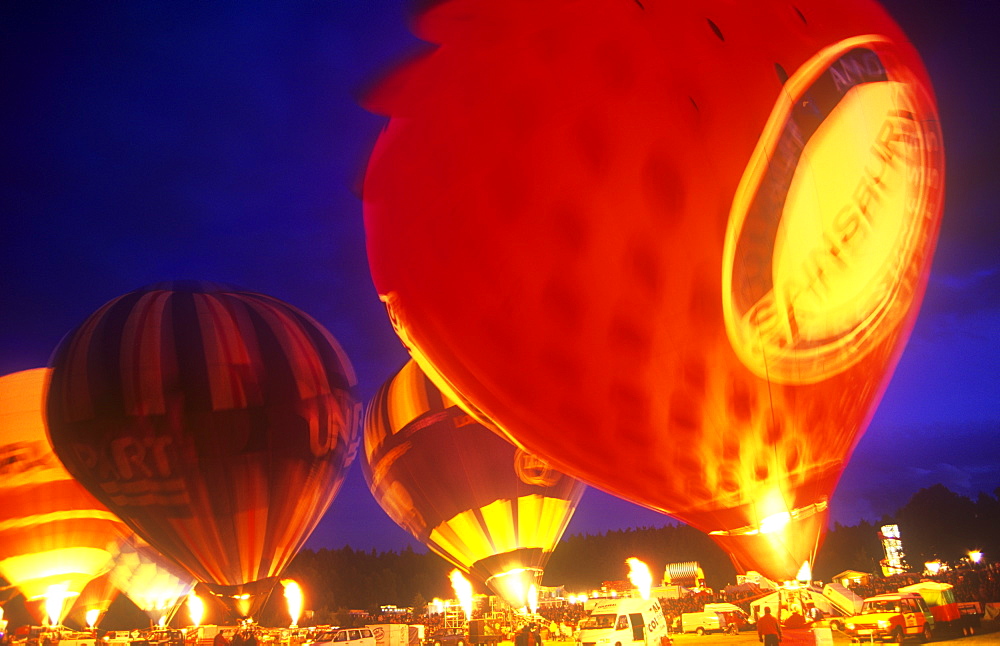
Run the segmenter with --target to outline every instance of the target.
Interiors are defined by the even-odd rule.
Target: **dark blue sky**
[[[85,3],[5,2],[0,10],[0,83],[3,89],[2,256],[0,271],[0,374],[44,365],[61,336],[109,299],[149,283],[181,278],[226,282],[281,298],[315,316],[341,341],[355,366],[365,399],[407,359],[392,331],[367,272],[359,186],[366,156],[384,120],[357,107],[363,87],[417,44],[408,31],[402,0],[314,1],[271,3]],[[833,519],[846,524],[894,511],[921,487],[941,483],[966,496],[1000,487],[1000,256],[997,99],[998,57],[993,16],[978,0],[895,0],[885,3],[923,54],[937,89],[948,162],[946,208],[937,254],[921,316],[872,425],[855,452],[831,504]],[[308,546],[395,549],[418,544],[386,517],[370,496],[356,463],[345,486]],[[663,524],[664,516],[589,490],[568,533]]]

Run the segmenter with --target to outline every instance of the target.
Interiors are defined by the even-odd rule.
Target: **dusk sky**
[[[340,341],[356,369],[364,402],[408,357],[393,332],[371,281],[365,253],[360,186],[366,157],[385,120],[358,107],[363,89],[419,44],[407,29],[407,3],[400,0],[316,1],[268,3],[83,3],[7,2],[0,9],[0,82],[3,86],[2,261],[0,281],[0,375],[45,365],[60,338],[109,299],[151,283],[184,278],[221,282],[280,298],[314,316]],[[871,426],[857,447],[831,503],[831,519],[847,525],[893,512],[920,488],[939,483],[969,497],[1000,488],[1000,216],[1000,140],[996,114],[1000,73],[995,20],[981,0],[894,0],[885,4],[923,55],[937,93],[947,161],[947,196],[938,248],[920,318]],[[397,549],[418,543],[389,519],[371,497],[356,462],[331,509],[307,546]],[[665,524],[667,517],[589,489],[566,535]]]

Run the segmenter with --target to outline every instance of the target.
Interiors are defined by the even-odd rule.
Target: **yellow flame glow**
[[[204,601],[193,592],[187,596],[187,608],[193,626],[199,626],[204,616]]]
[[[762,519],[760,522],[760,533],[764,534],[777,532],[785,528],[791,522],[791,514],[788,512],[780,512]]]
[[[535,585],[531,584],[529,587],[527,595],[527,603],[529,611],[533,614],[536,614],[538,609],[538,591]]]
[[[291,622],[290,627],[296,627],[301,616],[304,604],[302,590],[298,583],[291,579],[282,579],[281,583],[283,587]]]
[[[85,620],[87,627],[92,629],[95,628],[99,618],[101,614],[101,610],[98,608],[92,608],[87,610],[85,614]]]
[[[630,570],[628,574],[628,578],[639,591],[642,599],[649,600],[653,580],[651,573],[647,565],[642,561],[634,557],[630,557],[625,561],[629,566]]]
[[[68,584],[64,582],[60,584],[54,584],[49,586],[44,596],[44,606],[49,625],[54,626],[60,625],[63,617],[63,611],[66,599],[77,594],[69,591]]]
[[[812,572],[811,567],[808,561],[804,561],[802,565],[795,578],[800,582],[806,583],[812,580]]]
[[[456,568],[450,572],[449,576],[453,588],[468,621],[471,617],[472,611],[472,598],[473,596],[471,583],[465,577],[460,570]]]

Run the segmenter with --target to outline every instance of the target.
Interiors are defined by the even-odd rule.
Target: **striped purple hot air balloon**
[[[103,306],[63,340],[54,353],[47,409],[52,444],[69,471],[91,492],[160,552],[175,560],[212,589],[239,615],[251,616],[265,600],[281,572],[298,551],[332,501],[355,454],[359,433],[360,407],[355,396],[356,379],[349,360],[335,339],[311,317],[276,298],[211,284],[186,282],[153,285],[121,296]]]

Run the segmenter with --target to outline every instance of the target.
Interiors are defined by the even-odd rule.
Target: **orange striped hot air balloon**
[[[545,565],[560,539],[586,487],[582,483],[553,469],[480,424],[436,388],[412,360],[382,386],[369,405],[365,419],[363,473],[375,498],[393,520],[451,563],[480,579],[515,608],[526,607],[531,586],[540,586]]]
[[[206,283],[180,282],[151,286],[111,300],[65,338],[53,355],[48,417],[53,446],[71,473],[147,542],[207,585],[239,616],[250,616],[265,602],[285,566],[294,557],[332,501],[356,452],[361,408],[354,396],[356,378],[347,356],[329,332],[305,313],[273,297]]]
[[[23,594],[29,611],[37,622],[59,623],[91,580],[107,572],[111,565],[110,553],[125,525],[68,473],[53,451],[47,436],[43,416],[44,387],[50,371],[40,368],[0,376],[0,574]]]
[[[791,579],[816,552],[825,529],[830,497],[894,370],[916,317],[931,265],[944,197],[944,156],[933,88],[918,53],[892,18],[873,0],[693,0],[684,2],[609,0],[454,0],[432,4],[414,20],[416,34],[432,45],[384,81],[370,97],[369,108],[390,117],[371,154],[364,181],[367,252],[374,282],[400,338],[433,380],[521,447],[565,472],[605,491],[674,516],[712,535],[741,570],[757,570],[776,580]]]

